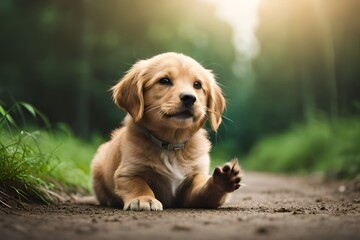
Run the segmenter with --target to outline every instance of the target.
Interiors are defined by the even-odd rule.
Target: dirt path
[[[255,173],[248,173],[245,177],[245,182],[248,186],[241,189],[234,194],[231,202],[223,208],[216,210],[171,209],[159,212],[126,212],[121,210],[92,206],[65,204],[54,206],[25,205],[26,209],[11,210],[0,206],[0,239],[131,239],[293,239],[360,239],[360,186],[359,181],[345,184],[340,182],[324,184],[312,177],[304,178]]]

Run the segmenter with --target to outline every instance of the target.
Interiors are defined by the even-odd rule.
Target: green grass
[[[69,129],[62,125],[50,128],[47,120],[37,109],[26,103],[19,102],[7,109],[0,104],[0,203],[7,205],[4,199],[10,195],[14,195],[20,199],[37,200],[47,203],[51,202],[51,195],[48,194],[54,191],[64,191],[68,193],[78,191],[90,191],[90,162],[97,146],[102,140],[98,138],[94,138],[89,142],[85,142],[75,137]],[[30,113],[33,118],[40,118],[45,124],[47,130],[28,130],[33,128],[20,127],[14,119],[22,118],[25,114],[24,111]]]
[[[297,125],[288,131],[277,135],[271,136],[259,142],[252,150],[245,160],[245,167],[248,169],[266,171],[297,173],[322,172],[326,174],[326,176],[340,178],[353,178],[360,174],[360,118],[354,117],[352,118],[345,118],[336,120],[336,122],[331,122],[325,118],[320,118],[312,119],[302,124]]]
[[[47,132],[42,132],[37,139],[39,146],[42,151],[49,152],[55,157],[53,162],[56,166],[49,172],[49,176],[62,186],[67,191],[78,191],[82,189],[90,192],[90,162],[96,150],[102,139],[98,137],[92,138],[90,142],[86,142],[74,136],[72,132],[67,128],[66,132],[62,126],[60,129],[54,130],[51,133]]]

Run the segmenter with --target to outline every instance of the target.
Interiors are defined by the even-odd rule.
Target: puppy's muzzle
[[[193,106],[195,101],[196,101],[196,97],[194,95],[190,94],[180,94],[180,96],[179,96],[184,107],[189,108]]]

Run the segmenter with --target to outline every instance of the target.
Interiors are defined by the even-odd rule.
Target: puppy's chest
[[[184,164],[181,164],[181,159],[180,159],[176,156],[175,152],[166,151],[162,152],[160,157],[162,162],[165,166],[167,171],[166,172],[166,176],[168,180],[171,185],[172,194],[175,194],[176,190],[186,177],[186,175],[190,173],[191,171],[191,166],[184,166]]]

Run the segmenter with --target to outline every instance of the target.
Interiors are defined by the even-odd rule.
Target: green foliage
[[[60,184],[63,189],[67,191],[75,191],[83,189],[83,190],[90,191],[90,162],[98,146],[103,140],[98,137],[94,137],[88,142],[75,137],[69,129],[62,126],[61,127],[51,132],[41,132],[37,139],[38,144],[42,151],[51,152],[56,157],[54,162],[55,166],[48,174],[48,178],[51,179]]]
[[[1,148],[0,149],[0,182],[3,187],[9,190],[12,190],[18,193],[21,197],[27,198],[29,194],[34,195],[44,201],[47,201],[44,197],[45,190],[53,188],[53,185],[45,182],[42,178],[43,174],[49,171],[52,167],[50,163],[53,156],[43,153],[34,142],[36,133],[21,132],[21,133],[14,137],[9,137],[4,134],[1,135],[0,143]]]
[[[352,178],[360,173],[360,118],[348,118],[338,119],[335,123],[323,118],[314,118],[303,124],[296,125],[291,129],[281,134],[268,137],[259,142],[252,150],[248,156],[245,163],[247,168],[255,170],[297,173],[304,173],[318,171],[324,172],[329,176],[345,178],[346,177]]]
[[[39,116],[47,123],[46,118],[35,108],[31,105],[23,102],[18,102],[7,110],[0,104],[0,191],[0,197],[7,195],[3,192],[9,192],[17,195],[21,198],[32,200],[36,199],[48,203],[51,199],[49,192],[55,189],[59,190],[72,191],[83,189],[86,191],[90,191],[89,167],[92,156],[96,147],[90,144],[75,138],[70,131],[63,127],[59,127],[51,133],[44,130],[21,130],[15,119],[18,114],[23,115],[22,109],[27,110],[34,118]]]

